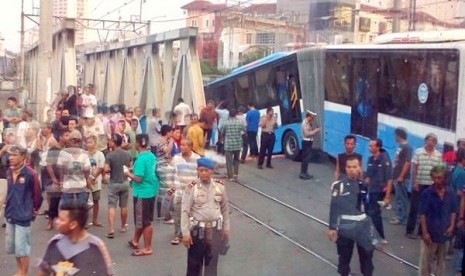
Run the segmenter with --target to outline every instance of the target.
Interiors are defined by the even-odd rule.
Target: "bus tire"
[[[300,151],[300,146],[297,137],[293,131],[289,131],[284,135],[282,146],[283,144],[283,148],[282,150],[286,158],[290,159],[294,161],[299,161]]]

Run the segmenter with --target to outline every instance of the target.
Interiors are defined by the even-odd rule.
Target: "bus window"
[[[246,106],[248,102],[252,101],[251,94],[249,79],[248,75],[244,75],[239,77],[238,77],[235,83],[236,84],[235,97],[237,101],[237,105],[239,105]]]
[[[273,81],[273,71],[271,67],[266,67],[255,72],[255,82],[254,99],[257,104],[257,108],[265,108],[269,106],[277,105],[278,103],[276,94],[273,89],[272,85]]]
[[[379,79],[379,58],[371,58],[357,57],[353,59],[352,84],[354,92],[354,96],[351,104],[352,108],[351,117],[351,133],[358,134],[367,137],[377,137],[377,103]]]
[[[422,50],[413,53],[409,52],[401,52],[393,54],[387,54],[383,55],[382,78],[384,82],[380,91],[380,96],[378,100],[379,106],[379,112],[418,122],[429,124],[446,129],[452,130],[456,130],[456,121],[458,85],[458,58],[454,50],[446,53],[428,50]]]
[[[352,94],[349,88],[350,86],[350,55],[346,53],[340,54],[326,54],[325,79],[325,100],[336,103],[345,105],[349,105]]]

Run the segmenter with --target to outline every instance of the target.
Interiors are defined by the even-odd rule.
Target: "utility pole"
[[[20,89],[24,91],[24,70],[25,66],[24,45],[24,39],[25,35],[24,24],[24,0],[22,0],[21,5],[21,21],[20,40],[20,58],[19,71]]]
[[[394,0],[393,10],[392,12],[394,13],[393,18],[392,32],[400,32],[400,16],[401,0]]]
[[[51,73],[52,53],[53,27],[52,23],[53,17],[53,1],[47,0],[40,0],[40,17],[38,55],[38,64],[41,66],[37,73],[38,74],[37,81],[37,92],[31,98],[36,104],[36,110],[37,120],[41,122],[45,116],[44,112],[46,104],[47,95],[51,95]]]

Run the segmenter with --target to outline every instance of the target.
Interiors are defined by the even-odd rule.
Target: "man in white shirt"
[[[81,95],[82,107],[82,116],[86,117],[87,116],[93,116],[94,112],[94,109],[97,104],[96,96],[92,93],[93,89],[93,85],[89,84],[88,84],[85,89],[85,93]]]
[[[190,106],[185,103],[184,102],[183,98],[179,97],[181,98],[178,98],[178,103],[174,108],[174,110],[173,110],[176,115],[176,125],[177,127],[181,127],[181,132],[183,129],[186,125],[185,119],[184,119],[186,115],[192,114],[192,110],[191,110]]]

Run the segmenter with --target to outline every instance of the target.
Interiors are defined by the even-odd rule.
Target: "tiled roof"
[[[198,0],[191,2],[181,7],[181,9],[190,10],[195,10],[208,11],[212,12],[221,10],[227,8],[226,4],[214,4],[208,1],[201,0]]]
[[[259,14],[263,15],[276,14],[277,6],[277,4],[275,3],[267,3],[265,4],[253,4],[245,8],[244,8],[240,10],[244,13],[253,14]]]

